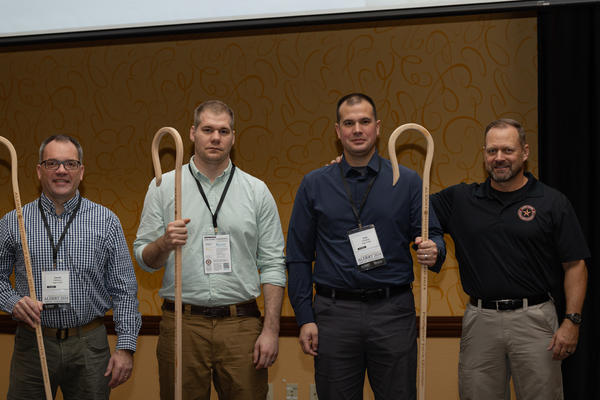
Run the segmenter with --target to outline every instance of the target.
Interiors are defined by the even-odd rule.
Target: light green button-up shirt
[[[265,183],[236,167],[233,178],[218,215],[219,234],[230,234],[232,273],[205,274],[203,262],[203,234],[213,234],[212,217],[198,189],[194,176],[200,181],[214,214],[232,169],[231,161],[222,174],[211,184],[209,179],[198,171],[194,163],[190,161],[194,177],[190,172],[188,165],[182,167],[182,217],[192,219],[187,226],[188,239],[182,250],[182,302],[189,304],[208,306],[230,305],[253,299],[260,295],[260,285],[266,283],[284,287],[286,283],[283,234],[276,204]],[[142,259],[143,248],[164,234],[167,226],[174,218],[174,170],[163,175],[161,185],[157,188],[154,178],[149,186],[134,246],[135,259],[144,270],[152,272],[157,271],[147,266]],[[168,258],[159,296],[174,301],[174,251]]]

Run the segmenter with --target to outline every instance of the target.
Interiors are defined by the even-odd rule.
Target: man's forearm
[[[587,284],[587,270],[584,259],[571,262],[563,263],[563,267],[565,271],[564,286],[566,301],[566,313],[581,313],[584,303]]]
[[[142,256],[144,263],[148,266],[155,269],[160,269],[165,265],[168,258],[172,250],[167,247],[165,240],[165,236],[163,235],[153,242],[149,244],[143,249]]]
[[[265,313],[263,330],[268,330],[276,334],[279,334],[280,326],[280,318],[284,289],[283,287],[265,283],[263,287],[264,305]]]

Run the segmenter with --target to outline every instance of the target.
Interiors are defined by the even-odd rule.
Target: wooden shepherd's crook
[[[17,166],[17,157],[16,152],[11,142],[0,135],[0,141],[9,149],[11,160],[11,169],[13,192],[20,236],[26,269],[27,278],[31,299],[37,302],[37,299],[31,264],[30,254],[26,234],[19,191],[18,180],[17,175],[18,171]],[[42,373],[44,384],[46,399],[51,400],[53,399],[47,365],[42,329],[39,323],[35,329]]]
[[[182,249],[179,245],[175,251],[175,269],[174,273],[175,293],[175,396],[175,400],[182,400],[182,292],[181,288],[182,282]],[[152,159],[155,172],[156,185],[160,186],[162,178],[162,174],[159,155],[159,144],[162,137],[166,134],[170,134],[173,138],[175,142],[176,153],[175,170],[175,195],[174,199],[175,207],[175,220],[182,219],[181,210],[182,206],[181,193],[182,170],[183,148],[182,140],[177,130],[170,127],[163,127],[156,132],[152,144]]]
[[[427,149],[422,181],[422,230],[421,234],[423,241],[428,240],[429,216],[429,190],[430,172],[434,149],[434,143],[431,135],[423,126],[413,123],[408,123],[401,126],[394,130],[389,139],[388,146],[389,157],[393,168],[393,185],[396,184],[399,178],[399,171],[395,147],[396,139],[404,132],[411,130],[415,130],[423,134],[427,141]],[[428,297],[427,291],[428,287],[428,267],[422,264],[421,269],[420,316],[419,329],[419,362],[418,373],[419,377],[418,392],[418,400],[425,400],[426,368],[426,351],[427,319]]]

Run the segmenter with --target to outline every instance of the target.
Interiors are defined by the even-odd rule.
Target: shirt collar
[[[525,172],[524,174],[528,181],[525,186],[527,187],[525,192],[527,196],[534,197],[539,197],[543,196],[543,191],[542,187],[537,179],[529,172]],[[488,177],[485,182],[478,187],[475,192],[476,196],[481,198],[486,197],[491,198],[491,179]]]
[[[379,160],[380,158],[376,149],[373,155],[366,166],[368,171],[367,173],[370,175],[377,175],[379,171],[380,162]],[[349,174],[353,174],[357,173],[356,169],[348,164],[344,156],[340,163],[344,176],[349,176]]]
[[[193,176],[197,179],[202,180],[210,184],[210,182],[209,178],[204,175],[203,173],[198,170],[194,162],[193,161],[194,156],[193,155],[190,159],[189,164],[191,167],[193,174]],[[215,180],[216,183],[219,180],[229,176],[230,173],[232,168],[232,163],[230,159],[228,165],[221,175],[218,176]]]
[[[76,207],[81,196],[78,189],[73,197],[63,204],[64,210],[63,214],[67,214],[73,211]],[[54,213],[56,213],[55,207],[53,201],[48,198],[44,193],[41,193],[40,199],[42,206],[45,210]]]

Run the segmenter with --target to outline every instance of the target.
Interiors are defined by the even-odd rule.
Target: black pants
[[[315,378],[318,397],[322,400],[362,400],[365,372],[367,371],[370,384],[377,400],[414,400],[416,395],[417,333],[413,293],[410,290],[387,299],[378,299],[365,302],[333,299],[317,295],[314,304],[315,315],[318,328],[318,355],[315,359]]]

